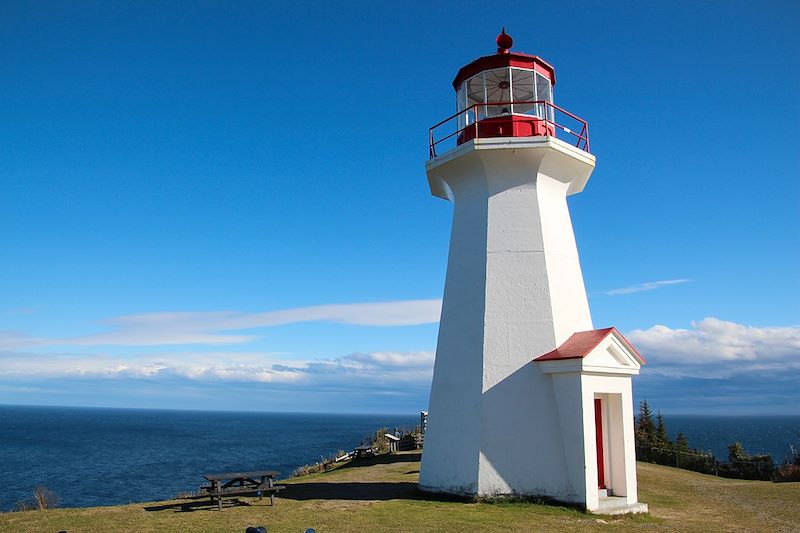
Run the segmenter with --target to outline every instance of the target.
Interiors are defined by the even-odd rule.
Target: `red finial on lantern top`
[[[510,49],[513,44],[513,40],[510,35],[507,34],[503,26],[501,33],[497,36],[496,41],[498,46],[497,53],[500,54],[508,54]]]

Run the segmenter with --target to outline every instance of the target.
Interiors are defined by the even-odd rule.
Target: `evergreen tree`
[[[657,421],[655,433],[655,442],[658,447],[668,448],[672,448],[673,445],[666,431],[664,421],[660,411],[657,414]]]
[[[643,400],[640,404],[639,415],[636,430],[636,442],[637,446],[652,447],[654,443],[656,434],[652,412],[646,400]]]
[[[689,452],[689,447],[688,440],[685,435],[681,432],[679,432],[676,439],[676,450],[683,452]]]

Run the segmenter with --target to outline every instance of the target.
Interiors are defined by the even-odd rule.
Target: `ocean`
[[[672,440],[677,437],[678,432],[683,432],[687,438],[691,448],[712,452],[718,460],[724,462],[728,460],[727,446],[737,441],[742,443],[746,452],[752,455],[762,453],[771,455],[776,464],[784,461],[790,453],[789,444],[793,445],[796,450],[800,448],[800,416],[738,416],[664,415],[665,426]]]
[[[352,449],[379,428],[412,428],[419,424],[419,414],[397,415],[282,414],[274,413],[0,406],[0,487],[0,511],[12,510],[18,500],[29,499],[35,486],[44,485],[58,495],[61,506],[74,507],[122,504],[171,498],[180,493],[197,489],[205,473],[270,469],[288,477],[295,468],[342,450]]]
[[[283,414],[271,413],[0,406],[0,487],[0,511],[12,510],[18,501],[29,498],[34,487],[44,484],[58,496],[62,506],[73,507],[122,504],[171,498],[182,492],[194,490],[203,482],[202,474],[238,470],[272,469],[287,477],[297,467],[330,455],[341,449],[351,449],[380,427],[412,428],[419,423],[419,413],[404,415]],[[692,447],[713,451],[723,461],[727,456],[726,445],[739,439],[750,453],[770,453],[779,462],[787,454],[789,442],[800,446],[800,416],[749,417],[665,416],[666,426],[673,438],[679,430],[686,434]]]

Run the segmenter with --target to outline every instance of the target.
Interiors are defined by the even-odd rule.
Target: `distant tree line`
[[[792,481],[800,481],[800,450],[790,445],[790,454],[783,463],[777,468],[771,456],[766,454],[748,454],[740,442],[734,442],[728,446],[728,462],[721,462],[709,451],[700,450],[691,447],[686,436],[680,431],[674,441],[670,440],[661,412],[654,414],[646,400],[640,403],[638,416],[635,420],[635,439],[637,460],[676,467],[729,478],[757,480]]]

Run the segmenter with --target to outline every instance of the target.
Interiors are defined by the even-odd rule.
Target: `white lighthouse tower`
[[[617,330],[593,328],[566,197],[583,191],[596,163],[589,151],[587,123],[553,104],[554,68],[539,57],[509,51],[513,41],[504,31],[497,37],[498,53],[480,58],[461,68],[453,83],[457,97],[457,114],[431,128],[427,174],[432,194],[455,203],[444,297],[419,485],[425,491],[483,497],[506,495],[543,496],[605,512],[640,512],[647,508],[637,500],[631,379],[645,361]]]

